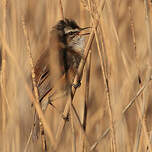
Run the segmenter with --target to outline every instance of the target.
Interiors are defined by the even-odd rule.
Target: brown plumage
[[[49,44],[47,48],[39,58],[36,63],[35,67],[36,81],[39,93],[39,100],[41,104],[42,110],[45,111],[47,107],[47,106],[51,101],[52,95],[52,88],[54,88],[55,92],[59,91],[63,91],[67,93],[70,90],[75,76],[81,59],[83,55],[84,42],[84,38],[80,34],[80,33],[83,29],[78,26],[75,21],[67,19],[58,22],[52,29],[50,33],[49,40]],[[36,118],[35,131],[34,136],[37,136],[39,128],[38,122],[38,117]]]

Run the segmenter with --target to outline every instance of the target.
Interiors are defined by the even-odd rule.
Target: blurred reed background
[[[59,0],[21,0],[0,0],[0,45],[2,60],[1,71],[0,75],[1,79],[0,122],[0,151],[5,152],[23,152],[27,151],[32,152],[44,151],[71,152],[102,152],[152,152],[152,148],[151,144],[152,140],[152,107],[151,96],[152,84],[151,80],[152,62],[152,9],[150,0],[81,0],[76,1],[72,0],[62,0],[62,8]],[[45,47],[48,39],[48,33],[50,29],[58,20],[62,19],[62,15],[68,18],[74,19],[81,27],[90,26],[95,34],[83,72],[82,85],[78,88],[74,97],[73,105],[76,111],[70,112],[69,118],[66,122],[57,142],[56,135],[62,118],[59,112],[63,113],[66,103],[55,102],[56,110],[50,105],[45,113],[45,117],[48,127],[44,123],[44,129],[46,134],[47,150],[42,146],[41,137],[37,143],[33,143],[29,138],[33,124],[34,107],[31,106],[32,96],[32,80],[31,75],[32,71],[29,54],[27,50],[27,44],[29,44],[34,63],[40,55]],[[28,35],[28,40],[26,39],[23,28],[23,17],[25,22]],[[97,28],[93,28],[98,21],[99,23]],[[53,137],[49,137],[51,132]]]

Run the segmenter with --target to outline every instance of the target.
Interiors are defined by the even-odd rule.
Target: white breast
[[[71,40],[71,41],[69,45],[70,46],[77,52],[77,51],[83,55],[85,44],[85,40],[83,36],[78,36],[80,35],[76,36]]]

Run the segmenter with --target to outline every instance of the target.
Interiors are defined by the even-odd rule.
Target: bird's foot
[[[69,114],[66,116],[65,117],[62,113],[62,117],[65,121],[69,121]]]
[[[81,82],[79,81],[78,80],[77,84],[72,84],[72,86],[76,89],[81,86]]]

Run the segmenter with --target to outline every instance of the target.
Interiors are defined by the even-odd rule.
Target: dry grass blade
[[[24,34],[26,39],[27,46],[27,50],[29,54],[30,62],[32,69],[32,80],[34,88],[35,98],[34,102],[35,104],[33,105],[37,105],[36,104],[40,106],[39,101],[38,89],[36,83],[35,78],[35,74],[33,61],[31,52],[29,40],[26,27],[25,25],[24,18],[23,18],[22,22]],[[53,134],[49,129],[49,135],[51,143],[53,143],[52,147],[54,148],[55,144]],[[42,145],[43,145],[42,147],[44,148],[43,151],[46,151],[46,140],[43,134],[42,136]],[[36,106],[35,107],[37,112],[40,119],[40,121],[42,121],[43,125],[46,125],[47,123],[44,124],[44,123],[41,119],[41,118],[40,114],[41,115],[38,111],[36,107]],[[41,131],[44,132],[43,129],[42,124],[41,127]],[[41,113],[43,113],[42,111],[41,109]],[[43,127],[46,128],[45,126]],[[49,128],[48,126],[47,128]]]
[[[39,102],[39,98],[38,89],[36,84],[35,75],[33,60],[31,50],[29,39],[26,26],[25,24],[24,17],[22,20],[22,24],[25,37],[26,41],[27,50],[29,55],[30,65],[31,63],[32,73],[31,71],[32,75],[32,80],[34,88],[34,92],[36,100],[36,102],[40,103]],[[47,151],[46,140],[45,138],[43,125],[42,125],[40,121],[40,128],[42,143],[42,151]],[[35,114],[34,112],[34,118],[35,116],[36,112]]]
[[[1,83],[2,99],[2,114],[3,116],[2,129],[4,133],[6,126],[6,111],[5,102],[6,102],[8,106],[7,100],[6,93],[6,54],[5,50],[6,51],[4,46],[2,42],[2,62],[1,73],[0,77],[1,79]],[[2,28],[3,32],[2,30],[3,34],[3,39],[6,39],[6,0],[4,0],[2,1],[3,7],[3,22],[2,26],[3,24]]]
[[[104,83],[106,90],[106,96],[108,104],[109,113],[110,119],[111,132],[112,136],[111,134],[113,145],[112,143],[113,149],[114,152],[116,151],[116,143],[115,139],[116,141],[115,137],[116,139],[115,135],[114,126],[113,120],[112,111],[110,100],[110,94],[109,90],[110,92],[108,82],[108,77],[106,75],[104,67],[103,58],[101,54],[101,51],[99,45],[99,41],[97,36],[97,32],[95,30],[95,34],[98,50],[99,55],[100,59],[100,62],[102,70],[103,75]]]
[[[148,0],[144,0],[145,14],[145,21],[147,33],[148,40],[147,38],[148,44],[148,49],[151,50],[152,46],[151,41],[152,37],[151,36],[151,25],[152,23],[150,23],[149,12],[148,3],[149,5]]]
[[[132,2],[129,3],[131,3],[129,9],[130,25],[131,34],[132,34],[133,45],[135,57],[135,62],[137,70],[138,77],[139,83],[139,84],[140,89],[142,84],[141,79],[139,66],[137,61],[136,42],[135,31],[133,18],[132,7]],[[141,133],[142,128],[141,130],[141,128],[142,126],[140,121],[139,120],[137,127],[137,132],[135,142],[135,152],[138,152],[139,145]],[[143,101],[143,97],[142,94],[140,98],[142,102],[142,108],[144,109],[145,101]],[[141,110],[143,111],[142,113],[141,111],[142,115],[144,115],[143,112],[144,114],[144,110]],[[140,105],[138,104],[140,103],[136,103],[136,106]]]
[[[112,141],[111,139],[112,143],[112,151],[116,152],[116,142],[114,128],[113,121],[112,110],[110,100],[110,96],[108,78],[105,72],[103,60],[103,56],[101,54],[101,50],[99,46],[99,40],[97,34],[97,30],[94,28],[95,35],[97,46],[99,56],[100,60],[100,64],[102,71],[103,75],[104,83],[106,90],[106,97],[108,105],[110,120],[111,135]],[[94,26],[95,22],[95,19],[93,18],[91,10],[92,10],[91,7],[91,5],[90,0],[88,0],[89,7],[91,19],[93,23]],[[102,49],[104,49],[103,47]]]
[[[102,151],[107,152],[111,151],[124,152],[143,152],[141,151],[152,152],[152,104],[151,100],[152,96],[151,92],[152,88],[151,82],[152,78],[152,6],[151,0],[136,1],[136,0],[121,1],[109,0],[81,0],[77,1],[65,0],[40,0],[37,4],[37,1],[23,0],[21,4],[19,0],[0,0],[0,90],[0,125],[0,151],[17,152],[38,151],[75,152]],[[72,24],[68,27],[68,19],[65,26],[62,28],[59,23],[64,23],[65,18],[75,21],[78,26],[85,30],[79,33]],[[69,83],[70,66],[75,67],[72,79],[74,81]],[[77,51],[82,53],[83,58],[74,59]],[[71,40],[77,40],[73,43],[76,47],[71,46]],[[77,88],[81,80],[81,88]],[[23,14],[25,20],[21,21]],[[63,75],[58,77],[56,73]],[[72,83],[71,92],[69,86]],[[91,29],[84,29],[89,26]],[[47,51],[46,56],[42,57]],[[57,69],[60,64],[61,68]],[[44,105],[46,108],[44,112]],[[35,117],[33,116],[35,111]]]
[[[8,46],[6,42],[6,40],[5,42],[3,38],[2,41],[2,42],[8,55],[9,56],[10,56],[13,62],[16,66],[17,69],[19,73],[23,79],[25,83],[25,86],[24,86],[32,102],[32,104],[33,102],[35,107],[37,111],[37,114],[38,112],[40,118],[44,125],[44,128],[47,132],[49,137],[52,144],[52,147],[56,147],[56,143],[54,142],[54,138],[52,137],[52,133],[45,118],[40,106],[38,102],[35,102],[35,99],[28,85],[29,84],[27,84],[22,71],[21,72],[21,67],[20,69],[19,65],[16,60],[13,54],[12,53],[12,52]],[[0,34],[0,36],[2,36],[2,34]],[[3,37],[0,37],[1,38]]]
[[[88,64],[86,66],[86,71],[85,75],[86,73],[85,78],[86,76],[85,81],[85,97],[84,101],[85,99],[84,103],[85,101],[84,105],[84,109],[83,124],[82,123],[84,131],[85,132],[86,132],[87,126],[87,121],[88,113],[88,109],[87,104],[89,100],[89,91],[90,79],[90,75],[91,61],[92,57],[91,59],[92,54],[91,56],[91,49],[90,52],[88,56]],[[82,133],[82,143],[83,141],[82,146],[82,150],[85,151],[86,151],[86,147],[85,146],[86,143],[84,139],[84,135]]]
[[[91,45],[95,35],[94,32],[93,28],[92,30],[88,40],[86,47],[84,51],[84,56],[86,57],[82,60],[81,61],[79,66],[77,75],[76,75],[74,80],[74,84],[77,84],[81,79],[83,71],[84,66],[89,52]],[[94,25],[94,29],[96,29],[98,26],[100,20],[100,16],[98,20],[99,21],[96,21]],[[101,10],[103,9],[105,3],[104,2],[106,1],[102,1],[100,4],[100,7],[98,7],[102,9]],[[73,95],[74,94],[76,90],[73,86],[72,91]]]
[[[59,0],[59,4],[61,13],[62,19],[64,19],[64,14],[63,9],[62,0]]]
[[[152,3],[151,0],[148,0],[148,7],[149,7],[149,20],[150,20],[150,24],[152,24]],[[151,30],[152,30],[152,29]],[[151,31],[152,32],[152,31]]]
[[[34,128],[34,124],[30,132],[26,145],[24,149],[24,152],[28,152],[27,151],[29,147],[29,146],[32,136]],[[33,121],[34,121],[34,120],[33,119]]]
[[[74,120],[72,110],[72,101],[70,97],[69,101],[70,99],[70,121],[71,125],[72,139],[72,152],[76,152],[76,139],[74,125]],[[71,95],[70,96],[71,98]]]
[[[142,118],[142,114],[140,108],[138,104],[136,104],[137,110],[139,117],[140,120],[142,125],[145,138],[149,151],[152,152],[150,140],[149,138],[147,129],[145,121],[143,117]]]
[[[92,42],[94,38],[94,30],[92,30],[88,40],[87,44],[85,48],[84,53],[85,58],[81,60],[80,65],[79,64],[77,75],[76,75],[74,80],[74,84],[78,84],[81,79],[83,71],[84,66],[89,52]],[[62,133],[62,131],[63,129],[65,124],[65,120],[62,120],[59,125],[56,135],[56,138],[58,142],[60,137]],[[64,112],[65,113],[63,113],[66,118],[69,112],[70,105],[68,101],[65,107]],[[73,97],[76,91],[76,88],[72,87],[72,92],[73,96],[72,94],[72,100],[73,98]],[[95,27],[94,28],[96,29],[98,25],[99,21],[98,20],[95,24]],[[101,7],[102,9],[104,5],[104,1],[103,3],[102,1],[100,9]]]
[[[90,148],[89,152],[93,151],[96,147],[106,135],[110,132],[110,128],[107,128],[106,130],[99,138]]]
[[[133,97],[129,103],[124,109],[122,112],[123,113],[125,113],[132,105],[140,94],[144,92],[142,91],[148,86],[150,81],[151,81],[151,77],[138,91],[134,97]]]
[[[90,145],[89,139],[88,138],[86,134],[82,124],[81,123],[79,116],[74,106],[73,105],[72,103],[71,106],[71,110],[78,122],[79,127],[81,132],[83,136],[84,137],[86,138],[83,138],[87,140],[85,140],[88,145],[89,146],[85,148],[88,149],[89,149]]]
[[[123,109],[122,113],[123,115],[126,111],[127,113],[127,111],[136,100],[138,96],[142,93],[143,93],[144,89],[150,84],[148,83],[152,80],[150,77],[150,80],[145,83],[137,92],[136,94],[131,100],[127,106]],[[111,128],[107,128],[104,132],[92,146],[91,145],[90,151],[93,151],[96,147],[107,134],[109,133],[110,129]],[[116,121],[115,124],[117,123]]]
[[[90,48],[92,44],[92,42],[94,38],[94,31],[92,30],[90,35],[89,38],[88,42],[87,43],[86,47],[84,51],[84,54],[85,58],[81,60],[78,70],[76,77],[75,75],[74,84],[80,83],[79,82],[81,79],[84,67],[84,66],[86,62],[86,58],[87,59]],[[74,95],[76,91],[76,88],[72,87],[72,94]],[[97,28],[98,24],[98,23],[97,21],[94,28]]]
[[[60,123],[57,130],[56,137],[57,143],[59,143],[60,137],[62,133],[63,127],[64,129],[65,122],[66,120],[65,119],[61,119]],[[63,115],[66,119],[67,117],[69,112],[70,104],[71,100],[70,102],[71,98],[70,96],[67,100],[67,103],[63,113]]]
[[[87,45],[84,52],[85,58],[85,59],[82,59],[79,66],[78,70],[78,74],[76,76],[74,80],[74,84],[76,84],[80,81],[82,74],[86,59],[87,58],[90,47],[92,43],[94,36],[94,34],[93,29],[92,31],[89,38]],[[58,140],[59,142],[59,139],[62,133],[62,131],[64,127],[66,121],[65,120],[61,120],[61,121],[58,128],[56,135],[57,142]],[[69,112],[70,104],[68,101],[67,103],[64,110],[63,114],[66,118]],[[74,95],[75,94],[76,88],[72,87],[72,100]],[[97,23],[96,26],[97,28]]]
[[[136,104],[137,110],[140,120],[142,124],[143,129],[146,140],[147,143],[150,151],[151,151],[151,149],[150,138],[149,140],[147,129],[145,121],[142,116],[142,114],[140,108],[138,104]],[[150,78],[139,90],[129,103],[124,109],[122,113],[124,114],[131,106],[135,101],[139,95],[141,95],[146,87],[150,84],[149,83],[152,79]]]

